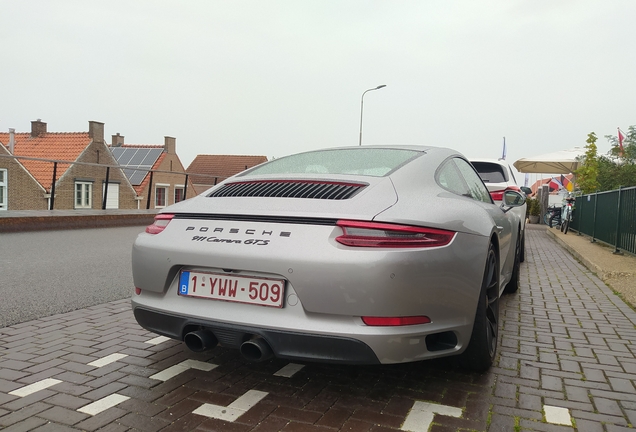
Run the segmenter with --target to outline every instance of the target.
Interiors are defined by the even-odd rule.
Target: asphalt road
[[[6,326],[124,298],[130,297],[133,289],[131,269],[131,249],[136,235],[144,230],[144,226],[31,232],[0,234],[0,327]]]

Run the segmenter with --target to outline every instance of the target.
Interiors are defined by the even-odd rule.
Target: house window
[[[174,198],[174,202],[176,203],[184,200],[185,190],[183,186],[181,186],[177,185],[176,187],[175,185]]]
[[[155,208],[165,207],[167,204],[166,200],[167,196],[167,191],[168,187],[164,185],[157,185],[155,188]]]
[[[7,210],[7,196],[8,192],[7,185],[7,169],[0,169],[0,210]]]
[[[92,208],[92,182],[76,181],[75,184],[75,208]]]

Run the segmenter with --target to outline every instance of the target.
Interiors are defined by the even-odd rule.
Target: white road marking
[[[30,395],[39,391],[45,389],[62,382],[62,381],[53,378],[49,378],[34,383],[18,389],[9,392],[10,395],[16,395],[14,396],[24,397]]]
[[[113,354],[107,356],[96,360],[90,363],[88,363],[88,366],[101,367],[105,366],[109,364],[117,361],[128,356],[129,355],[117,353],[113,353]]]
[[[565,408],[552,406],[544,405],[544,409],[546,421],[553,424],[557,424],[569,426],[572,426],[572,422],[569,410]]]
[[[170,367],[149,377],[149,378],[164,381],[166,381],[175,376],[186,371],[191,368],[194,369],[206,371],[209,371],[217,367],[217,365],[209,363],[193,360],[187,360],[175,365]]]
[[[280,376],[289,378],[299,371],[305,366],[300,364],[289,363],[289,364],[279,370],[279,371],[273,374],[276,376]]]
[[[226,407],[210,404],[204,404],[195,410],[193,413],[211,418],[214,418],[230,422],[233,422],[264,398],[268,393],[255,390],[250,390]]]
[[[76,410],[93,416],[119,404],[131,398],[115,393],[108,396],[87,405]]]
[[[435,414],[439,414],[449,416],[460,418],[462,415],[462,410],[459,408],[437,404],[419,401],[416,400],[404,423],[401,428],[401,430],[412,432],[427,432],[434,419]]]
[[[159,336],[157,337],[152,339],[145,342],[147,344],[153,345],[157,345],[167,341],[171,339],[170,338],[163,336]]]
[[[177,375],[189,369],[190,368],[182,365],[184,364],[178,364],[170,367],[149,377],[149,378],[159,380],[164,382]]]

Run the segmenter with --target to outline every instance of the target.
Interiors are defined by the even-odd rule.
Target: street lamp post
[[[361,146],[362,142],[362,129],[363,109],[363,102],[364,96],[367,92],[380,89],[386,87],[386,85],[380,85],[375,88],[369,89],[365,91],[362,93],[361,102],[361,106],[360,125],[359,142],[359,146]]]

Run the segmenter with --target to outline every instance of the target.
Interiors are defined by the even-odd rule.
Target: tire
[[[517,238],[515,250],[515,255],[512,275],[510,280],[504,289],[504,292],[508,294],[516,293],[518,290],[520,282],[520,268],[521,246],[520,233]]]
[[[494,362],[497,350],[499,317],[499,265],[494,246],[492,243],[489,247],[473,328],[468,346],[459,358],[459,362],[463,369],[479,372],[487,371]]]
[[[563,232],[566,224],[567,224],[567,219],[563,222],[565,223],[562,223],[560,227],[560,231]]]
[[[525,260],[525,231],[524,234],[522,237],[520,253],[520,262],[524,262]]]
[[[568,219],[567,219],[563,222],[562,227],[562,232],[565,234],[567,234],[569,229],[570,220]]]

